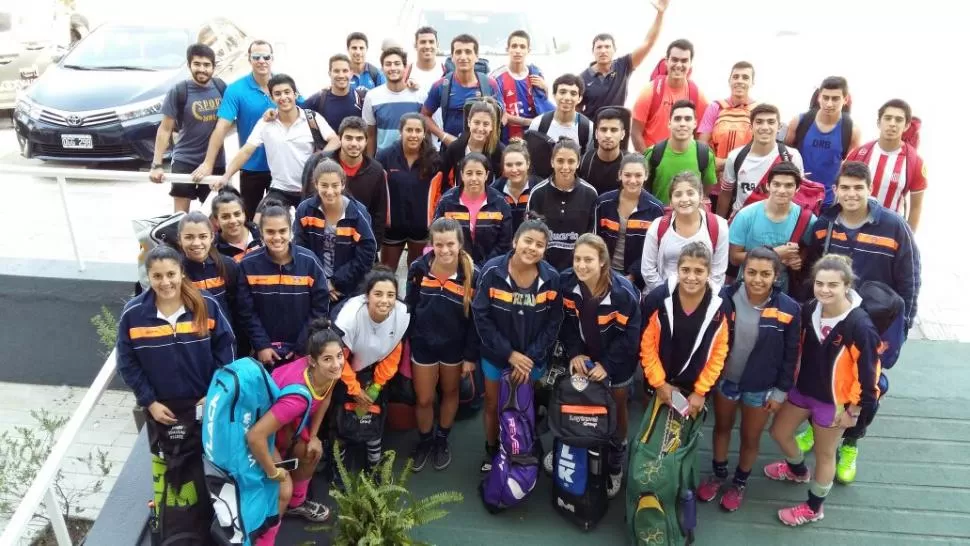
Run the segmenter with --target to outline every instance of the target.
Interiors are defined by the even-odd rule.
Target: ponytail
[[[200,338],[204,338],[208,336],[208,323],[209,319],[207,307],[200,291],[185,276],[181,283],[181,299],[187,310],[193,314],[193,327]]]
[[[309,325],[308,331],[307,354],[311,360],[316,360],[322,353],[326,346],[332,343],[338,343],[342,349],[344,345],[340,333],[334,328],[330,319],[326,317],[314,319]]]
[[[460,264],[462,268],[462,272],[464,277],[463,289],[464,293],[463,298],[463,303],[464,315],[467,319],[470,315],[470,308],[472,299],[474,267],[472,258],[468,252],[462,249],[459,254]]]

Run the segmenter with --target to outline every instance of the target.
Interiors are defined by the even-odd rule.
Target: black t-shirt
[[[327,96],[322,108],[320,107],[321,97],[321,91],[311,96],[304,102],[304,107],[320,113],[332,130],[336,132],[344,118],[352,116],[362,117],[362,103],[358,103],[358,94],[351,88],[345,96],[340,96],[334,95],[329,89],[326,91]]]
[[[627,95],[628,81],[633,71],[632,54],[627,54],[613,60],[610,72],[604,75],[596,72],[593,66],[589,67],[580,74],[585,86],[582,102],[579,106],[578,110],[594,120],[598,109],[604,106],[624,106]]]
[[[697,377],[680,377],[672,376],[669,372],[679,372],[687,362],[690,356],[701,330],[705,317],[705,313],[710,303],[712,296],[712,291],[708,287],[700,304],[690,315],[685,314],[676,290],[673,295],[673,305],[672,330],[674,334],[672,340],[673,345],[672,362],[665,363],[665,368],[668,372],[668,382],[683,388],[693,389],[693,384]]]
[[[618,179],[621,161],[622,161],[622,154],[618,155],[616,159],[610,162],[604,162],[599,158],[595,149],[588,151],[584,156],[581,162],[579,170],[577,174],[592,185],[600,195],[613,190],[617,190],[621,188],[621,184]]]
[[[573,252],[576,241],[582,233],[593,232],[593,211],[597,193],[591,185],[578,177],[571,191],[559,190],[549,178],[534,189],[529,198],[528,210],[534,211],[543,216],[547,225],[552,232],[552,240],[548,242],[545,258],[557,271],[562,271],[572,266]]]

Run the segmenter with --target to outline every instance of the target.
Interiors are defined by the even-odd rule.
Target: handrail
[[[22,175],[47,178],[53,178],[57,180],[65,217],[79,271],[84,271],[85,267],[75,233],[67,197],[67,180],[106,180],[136,182],[149,182],[147,172],[140,172],[75,168],[8,165],[0,164],[0,174],[15,175]],[[165,173],[165,182],[193,183],[192,174],[179,174]],[[199,183],[211,185],[220,180],[221,176],[207,176]]]
[[[93,411],[116,372],[116,350],[113,349],[90,387],[58,438],[47,459],[37,473],[28,490],[0,537],[0,546],[14,546],[23,534],[27,526],[33,518],[39,505],[43,502],[57,539],[58,546],[71,546],[71,542],[63,516],[52,489],[53,482],[69,450],[87,419]]]

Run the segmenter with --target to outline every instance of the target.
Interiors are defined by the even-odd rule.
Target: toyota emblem
[[[82,118],[78,115],[74,114],[67,117],[66,120],[69,125],[76,127],[82,125]]]

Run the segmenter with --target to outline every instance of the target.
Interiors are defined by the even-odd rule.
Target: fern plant
[[[100,342],[104,348],[102,352],[102,357],[107,357],[115,346],[117,339],[117,321],[110,309],[106,306],[102,306],[101,312],[90,319],[93,326],[94,326]]]
[[[351,475],[342,461],[340,443],[334,442],[334,458],[344,487],[330,492],[338,504],[339,512],[336,531],[335,544],[339,546],[406,546],[426,544],[410,538],[410,530],[444,517],[449,513],[440,506],[449,503],[463,502],[463,494],[455,491],[440,492],[417,500],[405,486],[413,471],[413,461],[409,458],[399,476],[394,475],[395,452],[391,449],[385,452],[380,463],[370,472],[361,471]]]

